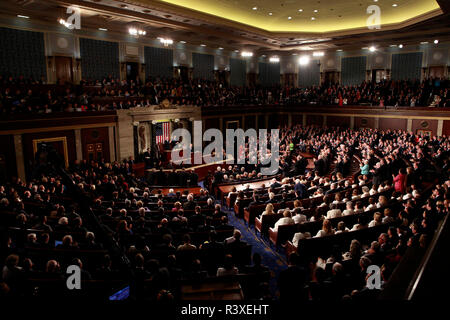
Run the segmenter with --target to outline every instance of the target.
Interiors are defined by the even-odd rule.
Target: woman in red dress
[[[400,192],[403,194],[405,191],[405,187],[406,177],[405,170],[406,169],[402,168],[399,170],[399,174],[397,176],[393,175],[393,179],[395,191]]]

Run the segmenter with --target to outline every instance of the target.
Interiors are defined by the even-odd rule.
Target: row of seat
[[[244,207],[244,213],[243,218],[249,226],[255,222],[255,218],[259,216],[265,209],[267,204],[259,204],[248,207]],[[307,209],[313,209],[323,203],[323,195],[318,197],[301,199],[300,202],[300,207]],[[274,203],[274,211],[287,208],[292,209],[294,208],[294,199],[286,203],[282,209],[279,203]],[[241,206],[246,204],[244,203],[239,203],[237,208],[235,206],[235,212],[237,216],[241,209]],[[338,204],[338,209],[345,210],[346,203],[342,202]],[[393,190],[385,190],[387,191],[377,194],[377,196],[382,195],[389,195]],[[354,190],[352,188],[347,190],[339,191],[343,197],[346,192]],[[368,201],[368,197],[364,197],[366,198],[356,200],[352,200],[352,202],[361,201]],[[308,212],[302,213],[308,215],[309,210]],[[331,194],[334,195],[339,192],[337,192]]]
[[[265,215],[259,217],[257,216],[254,221],[255,221],[255,228],[262,236],[266,236],[270,228],[273,227],[278,220],[283,217],[282,213],[277,214]],[[349,226],[357,222],[360,217],[367,219],[372,217],[375,212],[381,212],[386,208],[381,207],[358,214],[355,214],[329,219],[332,222],[333,226],[336,226],[338,222],[342,221],[348,226]],[[322,226],[322,221],[316,221],[312,222],[306,222],[300,225],[304,226],[297,232],[311,232],[309,233],[317,232]],[[301,214],[303,214],[309,219],[313,213],[316,208],[310,208],[308,209],[302,210]],[[318,209],[323,209],[320,213],[321,215],[325,215],[328,208],[325,206]],[[342,211],[345,207],[345,203],[336,206]],[[388,204],[395,208],[398,203],[392,203]],[[388,190],[385,194],[386,196],[389,192]],[[362,199],[367,201],[367,198]],[[360,201],[359,199],[354,201]]]
[[[287,225],[278,226],[278,230],[269,227],[269,238],[272,243],[277,246],[283,244],[290,239],[292,239],[295,233],[300,232],[304,233],[309,232],[313,237],[322,227],[323,221],[315,221],[311,222],[307,222],[299,224]],[[339,222],[344,222],[346,226],[351,226],[357,223],[359,218],[368,219],[373,217],[374,213],[379,211],[383,211],[384,208],[377,208],[362,213],[328,219],[331,223],[333,227],[336,227]],[[397,202],[395,203],[391,203],[388,207],[394,210],[398,209],[402,205]]]

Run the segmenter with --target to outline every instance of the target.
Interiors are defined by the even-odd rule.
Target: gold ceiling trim
[[[241,21],[244,19],[231,19],[227,18],[228,15],[224,12],[219,15],[203,11],[200,6],[194,8],[193,4],[203,0],[189,0],[189,7],[184,1],[172,0],[126,0],[121,2],[132,4],[145,6],[157,10],[166,11],[184,16],[198,19],[207,22],[224,25],[230,27],[251,32],[257,32],[261,34],[272,35],[287,33],[303,34],[307,35],[324,33],[329,34],[333,34],[336,26],[330,26],[330,28],[316,32],[314,31],[308,31],[280,30],[265,27],[260,23],[245,23]],[[443,13],[436,1],[430,2],[416,17],[413,10],[409,9],[404,20],[387,24],[382,24],[381,30],[388,26],[401,26],[408,22],[411,24],[423,21],[422,16],[427,16],[431,13],[432,17]],[[354,30],[365,30],[366,33],[368,28],[362,27],[360,23],[357,27],[346,27],[337,31]],[[405,13],[406,9],[400,8],[398,9]],[[396,20],[391,18],[389,20]]]

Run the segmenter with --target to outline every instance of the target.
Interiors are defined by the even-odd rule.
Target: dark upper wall
[[[193,78],[196,79],[214,80],[214,56],[209,54],[194,53],[192,54],[193,68]]]
[[[31,21],[27,21],[26,27],[0,18],[5,26],[11,25],[15,29],[1,28],[12,34],[23,33],[38,38],[39,45],[31,48],[38,51],[30,61],[34,67],[30,67],[25,63],[9,62],[4,70],[15,70],[13,66],[20,69],[16,73],[32,74],[36,79],[43,75],[51,83],[55,83],[57,79],[53,60],[49,58],[46,64],[45,57],[59,56],[72,57],[73,78],[76,83],[83,77],[101,77],[108,74],[123,78],[127,77],[124,66],[118,66],[125,62],[136,62],[147,65],[140,68],[139,74],[142,80],[150,75],[169,77],[173,76],[173,67],[182,66],[193,68],[193,55],[205,54],[214,56],[207,65],[201,64],[196,66],[197,70],[192,73],[195,77],[198,73],[213,77],[214,70],[223,70],[231,73],[230,78],[231,85],[244,85],[247,78],[244,72],[250,74],[255,83],[269,84],[280,82],[280,75],[290,74],[290,83],[306,86],[319,83],[319,79],[323,80],[326,72],[338,72],[336,79],[344,83],[355,83],[371,77],[370,69],[384,69],[388,78],[401,79],[421,78],[436,75],[448,77],[450,61],[450,48],[448,43],[407,45],[402,49],[395,47],[379,48],[374,52],[370,52],[366,49],[344,52],[327,51],[323,57],[314,58],[309,65],[312,69],[299,68],[298,61],[299,56],[280,55],[280,62],[275,64],[269,63],[270,55],[264,56],[255,55],[251,58],[242,58],[238,52],[177,42],[167,48],[163,47],[158,40],[146,37],[137,39],[125,34],[121,35],[113,33],[87,30],[71,31],[55,27],[36,25]],[[17,42],[18,36],[11,41],[1,37],[0,54],[4,54],[7,59],[0,59],[0,66],[10,60],[27,61],[27,58],[18,58],[22,55],[30,55],[30,48],[21,45],[13,50],[14,54],[6,54],[12,50],[8,47]],[[169,52],[163,63],[155,58],[149,59],[143,50],[150,47]],[[86,42],[93,43],[101,40],[99,47],[89,54],[85,54]],[[348,61],[360,61],[357,68],[347,68]],[[163,67],[165,72],[151,70]],[[20,28],[40,31],[36,32],[20,30]],[[281,77],[282,82],[287,78]],[[108,45],[114,47],[107,49]],[[89,60],[89,56],[94,58]]]
[[[393,54],[392,57],[392,74],[391,78],[394,80],[405,80],[420,79],[421,75],[421,69],[422,65],[423,53],[421,52],[413,52],[409,53]]]
[[[72,161],[77,159],[102,156],[106,161],[123,158],[126,148],[133,145],[133,138],[122,133],[122,128],[133,127],[134,121],[152,121],[156,116],[152,113],[143,113],[138,118],[120,119],[117,112],[84,112],[24,115],[16,115],[6,119],[0,119],[0,143],[3,149],[0,153],[0,177],[6,173],[8,178],[19,175],[25,177],[26,173],[30,174],[30,168],[33,160],[35,140],[50,141],[62,154],[67,148],[67,160]],[[201,108],[203,129],[215,128],[224,130],[228,128],[261,129],[300,124],[319,126],[347,127],[356,129],[365,128],[377,128],[383,130],[393,130],[400,129],[418,133],[437,135],[450,135],[450,111],[445,109],[425,108],[409,108],[385,109],[378,107],[356,107],[285,106],[273,105],[271,106],[247,106],[205,107]],[[18,149],[17,157],[23,159],[22,164],[16,164],[16,153]],[[167,114],[161,112],[160,119],[167,119]],[[145,111],[145,107],[135,112]]]
[[[173,78],[173,50],[169,49],[161,48],[147,47],[147,45],[144,49],[145,64],[146,72],[146,77],[161,78]]]
[[[220,123],[225,130],[227,121],[238,120],[241,127],[246,129],[250,128],[249,124],[254,124],[253,128],[273,128],[287,124],[303,124],[316,126],[345,127],[356,129],[375,128],[382,130],[407,130],[416,134],[421,133],[435,135],[450,135],[450,111],[446,109],[411,108],[386,109],[378,107],[367,107],[357,106],[337,107],[333,106],[325,107],[317,106],[313,107],[279,106],[275,105],[262,108],[258,106],[230,106],[226,107],[202,108],[202,117],[206,124],[205,128],[220,128]],[[243,127],[242,125],[243,118],[245,122]]]
[[[120,78],[119,63],[119,46],[118,42],[113,42],[98,40],[84,38],[80,38],[80,49],[81,63],[82,79],[100,79],[110,75],[114,78]]]
[[[264,86],[269,86],[276,85],[280,84],[280,64],[278,63],[273,63],[259,62],[258,69],[259,67],[259,83]]]
[[[246,62],[245,60],[237,59],[230,59],[230,84],[233,86],[241,86],[245,85],[246,81]]]
[[[367,56],[359,56],[357,57],[348,57],[342,58],[341,63],[341,70],[342,74],[341,81],[342,85],[357,85],[364,81],[366,76],[366,72]]]
[[[12,176],[17,176],[16,155],[14,144],[14,137],[11,135],[0,135],[0,145],[2,146],[0,149],[0,181],[5,181],[9,180]]]
[[[6,28],[0,28],[0,75],[6,76],[11,75],[14,77],[18,77],[22,75],[27,78],[39,79],[47,77],[46,70],[45,53],[44,34],[40,32],[35,32]]]

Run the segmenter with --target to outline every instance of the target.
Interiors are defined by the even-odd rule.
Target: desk
[[[187,190],[195,195],[199,195],[201,187],[197,186],[199,187],[164,187],[153,189],[151,193],[156,194],[157,190],[162,190],[163,195],[167,195],[169,193],[169,189],[173,189],[175,193],[179,191],[182,195],[184,191]]]
[[[220,185],[218,186],[219,196],[221,197],[222,201],[223,202],[225,194],[227,194],[232,191],[233,187],[236,187],[237,191],[245,190],[247,185],[249,185],[251,190],[253,190],[262,187],[262,185],[265,185],[265,187],[269,187],[271,183],[272,178],[263,180],[256,181],[252,182],[253,181],[247,181],[239,182],[235,184],[225,185]]]
[[[213,172],[216,170],[217,166],[222,166],[226,165],[226,161],[227,161],[233,158],[229,155],[228,160],[222,160],[208,164],[207,163],[199,165],[187,166],[186,168],[182,169],[177,169],[174,171],[189,170],[194,170],[196,174],[197,173],[198,177],[198,181],[203,181],[207,176],[209,171]],[[168,173],[172,171],[172,169],[163,169],[163,171]],[[159,170],[155,169],[148,169],[145,171],[150,172],[148,171],[153,171],[155,172]]]
[[[220,278],[216,281],[218,282],[194,284],[196,285],[189,284],[181,286],[181,300],[243,300],[243,293],[240,285],[238,281],[234,281],[230,282],[225,280],[221,281]]]

